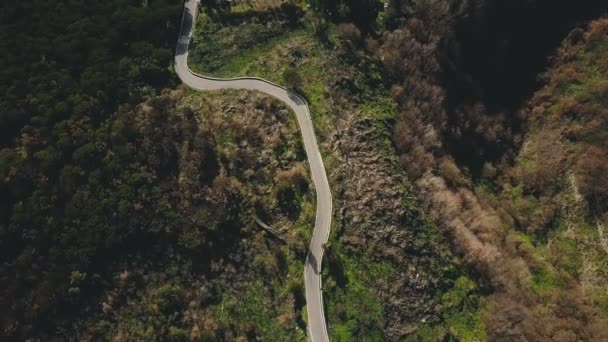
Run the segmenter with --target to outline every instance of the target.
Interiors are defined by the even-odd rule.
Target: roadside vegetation
[[[324,265],[324,298],[331,339],[339,341],[360,340],[378,341],[410,335],[442,337],[451,336],[471,340],[479,339],[484,330],[478,313],[483,304],[480,300],[448,299],[454,291],[477,298],[481,290],[466,274],[466,270],[448,250],[447,243],[437,229],[427,221],[411,199],[410,186],[399,169],[391,139],[391,130],[396,114],[397,104],[392,98],[381,64],[365,50],[363,36],[359,28],[351,23],[338,24],[315,11],[284,4],[270,12],[232,12],[227,9],[221,12],[206,8],[199,16],[194,42],[190,52],[191,68],[197,72],[223,77],[257,76],[288,87],[303,95],[308,101],[334,194],[335,206],[346,215],[336,213]],[[357,196],[371,196],[381,181],[387,194],[374,199],[374,204],[364,209]],[[457,279],[468,284],[468,288],[462,289],[456,284]],[[384,240],[395,233],[395,246]],[[365,245],[375,245],[376,249],[368,249]]]

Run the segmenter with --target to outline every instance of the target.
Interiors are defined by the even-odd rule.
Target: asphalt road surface
[[[321,262],[323,254],[323,245],[327,242],[331,225],[332,205],[331,194],[324,166],[317,142],[307,103],[302,97],[282,87],[262,79],[248,77],[229,79],[222,79],[207,77],[193,73],[188,67],[187,62],[189,43],[192,35],[197,12],[197,0],[186,0],[179,37],[176,49],[175,62],[175,70],[182,82],[194,89],[203,90],[240,89],[260,91],[276,98],[288,105],[296,113],[311,173],[311,177],[316,190],[316,216],[315,225],[305,265],[304,273],[308,320],[308,335],[312,342],[320,342],[329,341],[328,337],[323,305],[321,286]]]

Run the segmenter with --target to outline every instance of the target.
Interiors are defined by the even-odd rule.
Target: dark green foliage
[[[343,21],[352,22],[358,26],[363,32],[369,32],[373,27],[383,4],[377,0],[312,0],[310,3],[313,9],[321,14],[330,18],[336,21]]]
[[[171,62],[182,2],[175,0],[137,1],[131,0],[91,1],[51,1],[28,0],[13,2],[6,2],[0,5],[0,48],[3,52],[0,56],[0,93],[4,94],[0,102],[0,145],[11,144],[22,126],[29,123],[35,129],[45,125],[51,126],[65,119],[86,116],[96,119],[106,117],[118,103],[140,101],[144,95],[166,85],[172,77],[168,67]]]
[[[12,293],[35,294],[32,302],[26,297],[13,299],[21,306],[36,306],[40,314],[59,314],[55,305],[67,301],[77,303],[91,295],[92,279],[81,277],[75,285],[74,270],[80,270],[88,274],[103,274],[106,266],[124,250],[136,250],[156,241],[178,241],[186,249],[204,246],[210,254],[214,250],[209,244],[207,231],[232,229],[229,222],[235,220],[238,213],[238,196],[229,182],[207,186],[194,180],[190,185],[190,191],[204,191],[212,195],[220,190],[224,195],[212,202],[204,201],[193,203],[182,193],[176,192],[179,169],[189,169],[195,174],[208,172],[199,166],[213,163],[214,153],[197,154],[199,159],[191,158],[178,166],[178,146],[186,144],[195,148],[205,136],[195,134],[196,124],[188,121],[175,107],[174,100],[167,95],[148,101],[146,109],[122,109],[96,127],[80,121],[66,121],[68,133],[84,130],[83,144],[71,153],[63,153],[63,160],[59,163],[61,153],[51,146],[27,156],[17,157],[6,149],[2,153],[2,165],[10,165],[8,174],[2,185],[11,194],[20,194],[9,199],[6,221],[0,228],[0,237],[4,260],[12,262],[2,273],[14,275],[11,279],[4,279],[3,299]],[[178,290],[171,288],[164,288],[158,292],[160,311],[173,311],[177,302]],[[197,213],[204,225],[195,223],[190,218],[201,204],[206,209]],[[222,234],[217,234],[214,243],[221,246]],[[7,251],[21,256],[13,260]],[[213,151],[214,146],[206,141],[208,151]],[[171,126],[159,129],[166,120]],[[33,192],[29,192],[23,189],[25,183]],[[16,320],[24,319],[14,312]]]
[[[176,174],[177,151],[174,144],[183,140],[181,125],[188,121],[177,113],[167,113],[175,104],[166,97],[150,103],[150,112],[146,119],[155,126],[145,127],[133,121],[139,111],[123,103],[137,103],[172,83],[170,66],[182,2],[174,0],[135,1],[125,0],[99,1],[28,1],[4,2],[0,7],[0,90],[3,95],[0,101],[0,192],[0,259],[2,263],[1,328],[4,333],[16,338],[54,328],[47,321],[59,318],[73,306],[77,307],[100,284],[98,275],[104,273],[102,259],[111,260],[117,250],[142,244],[174,226],[176,234],[193,228],[173,211],[176,201],[170,176]],[[166,119],[173,120],[178,132],[165,132],[155,128]],[[74,280],[77,271],[87,275]],[[139,239],[133,239],[134,234],[144,231]]]
[[[301,86],[302,82],[302,78],[299,73],[295,68],[287,68],[283,73],[282,78],[283,76],[283,81],[287,88],[289,89],[296,90]]]

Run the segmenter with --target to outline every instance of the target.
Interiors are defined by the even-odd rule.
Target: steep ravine
[[[593,0],[582,1],[520,0],[509,1],[487,0],[467,2],[453,18],[451,34],[443,39],[440,51],[441,76],[446,92],[446,105],[451,127],[446,134],[446,148],[455,158],[459,165],[468,168],[474,177],[480,177],[485,162],[499,163],[502,157],[513,157],[513,150],[519,147],[519,137],[525,128],[525,119],[519,109],[540,85],[538,75],[549,67],[551,58],[555,54],[563,39],[571,33],[571,40],[581,39],[581,29],[590,19],[597,18],[608,9],[605,1]],[[486,134],[488,130],[497,130],[496,135]]]

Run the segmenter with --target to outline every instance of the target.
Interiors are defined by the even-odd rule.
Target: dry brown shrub
[[[608,106],[608,80],[604,80],[596,82],[595,82],[594,86],[590,88],[590,93],[593,98],[598,101],[601,105]]]
[[[565,181],[563,176],[565,169],[566,151],[558,133],[549,131],[541,134],[536,138],[538,141],[534,150],[535,161],[533,167],[525,170],[522,176],[525,181],[525,188],[527,193],[550,195],[555,193],[561,189]]]
[[[555,111],[556,119],[560,120],[577,119],[581,114],[581,110],[578,98],[571,96],[560,101]]]
[[[282,182],[299,185],[306,185],[308,181],[306,175],[306,171],[302,165],[299,164],[295,166],[288,170],[282,171],[277,174],[277,181]]]
[[[573,82],[574,81],[580,80],[581,75],[576,65],[572,64],[567,64],[562,66],[561,66],[556,69],[549,74],[550,84],[548,85],[555,87]]]
[[[342,23],[338,25],[338,29],[343,39],[352,43],[358,43],[361,41],[362,37],[361,31],[352,23]]]
[[[367,37],[365,41],[365,45],[368,50],[371,51],[375,51],[379,46],[379,42],[375,39],[372,37]]]
[[[280,325],[283,326],[287,326],[291,323],[293,319],[292,314],[288,313],[283,313],[285,314],[281,314],[278,319]]]
[[[191,330],[190,335],[191,340],[196,341],[201,337],[201,333],[200,328],[198,325],[199,324],[194,324]]]
[[[577,184],[580,192],[586,199],[594,211],[598,213],[608,208],[608,154],[602,148],[595,146],[591,146],[579,159],[576,166],[577,170]]]
[[[592,41],[604,38],[608,35],[608,17],[603,19],[597,20],[590,23],[589,27],[585,36],[588,41]]]
[[[441,159],[439,167],[440,173],[445,180],[453,187],[465,186],[469,183],[466,178],[455,163],[451,157],[445,157]]]

